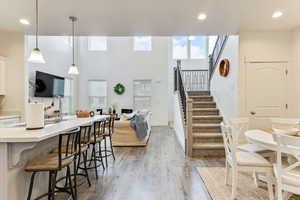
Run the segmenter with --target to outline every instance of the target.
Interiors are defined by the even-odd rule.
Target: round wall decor
[[[122,95],[125,91],[125,86],[123,84],[119,83],[115,85],[117,86],[114,87],[114,92],[119,95]]]
[[[219,74],[224,77],[227,77],[230,71],[230,63],[228,59],[225,59],[221,60],[221,61],[219,65]]]

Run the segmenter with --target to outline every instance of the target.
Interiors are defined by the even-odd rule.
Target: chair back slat
[[[92,137],[92,124],[87,124],[89,125],[84,125],[80,126],[80,139],[79,144],[80,142],[79,146],[85,145],[89,145]]]
[[[277,163],[276,165],[278,177],[287,176],[293,178],[299,179],[300,175],[298,173],[298,175],[294,173],[291,172],[297,168],[299,171],[300,165],[300,137],[282,134],[274,134],[273,136],[275,140],[277,143]],[[284,165],[283,166],[284,161],[283,154],[287,155],[291,158],[293,159],[289,161],[289,162]]]
[[[95,121],[94,124],[94,129],[93,134],[94,142],[96,142],[96,138],[99,137],[103,137],[106,126],[106,121],[104,120],[98,120],[100,121]]]
[[[78,150],[79,146],[78,138],[80,134],[81,133],[77,130],[66,133],[63,133],[59,135],[58,152],[58,167],[61,168],[62,166],[62,162],[67,159],[74,157]]]
[[[234,134],[232,132],[232,127],[223,123],[221,123],[222,134],[224,143],[225,152],[227,160],[228,160],[234,163],[235,161],[236,163],[236,153],[238,137]]]
[[[243,144],[248,143],[248,142],[244,134],[249,128],[249,119],[247,118],[233,118],[231,119],[230,119],[229,123],[232,128],[233,134],[237,135],[238,139],[238,144]]]
[[[108,118],[107,122],[108,124],[109,134],[111,135],[113,133],[114,129],[115,116],[113,115],[112,115]]]

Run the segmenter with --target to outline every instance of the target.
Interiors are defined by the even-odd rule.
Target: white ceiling
[[[40,8],[40,33],[46,35],[60,35],[69,34],[71,29],[68,16],[73,15],[79,18],[78,32],[82,35],[100,35],[119,36],[142,35],[192,35],[226,33],[236,33],[242,30],[290,30],[300,26],[300,0],[39,0]],[[23,31],[30,34],[34,29],[34,25],[28,26],[20,25],[19,18],[28,18],[34,24],[34,0],[0,0],[0,29]],[[270,17],[275,10],[282,10],[284,14],[281,18],[275,20]],[[197,21],[197,14],[204,11],[207,15],[207,20],[203,22]]]

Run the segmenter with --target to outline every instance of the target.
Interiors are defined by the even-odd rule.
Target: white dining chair
[[[231,200],[236,199],[238,183],[238,172],[243,171],[261,173],[265,174],[267,178],[268,191],[270,200],[274,199],[272,184],[273,180],[273,167],[271,163],[259,154],[241,151],[237,148],[238,140],[238,135],[233,134],[231,126],[223,124],[222,122],[221,126],[222,130],[222,134],[224,142],[225,151],[226,159],[226,167],[225,182],[227,186],[229,183],[229,174],[231,168],[232,178],[232,193]]]
[[[290,193],[300,195],[300,137],[290,136],[292,135],[278,134],[274,134],[274,138],[277,143],[277,162],[274,166],[274,170],[277,183],[277,195],[279,200],[287,199],[289,195],[287,194]],[[293,158],[293,159],[287,161],[286,155]]]
[[[233,127],[232,128],[233,133],[238,135],[239,139],[238,144],[238,149],[242,151],[256,153],[263,153],[268,152],[268,150],[255,144],[252,144],[248,142],[244,134],[248,129],[249,125],[249,119],[247,118],[232,118],[229,120],[229,124]]]
[[[289,128],[297,128],[297,129],[299,128],[300,120],[299,118],[270,118],[271,123],[272,127],[272,129]]]

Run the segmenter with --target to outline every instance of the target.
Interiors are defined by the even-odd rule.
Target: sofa
[[[144,112],[143,114],[147,123],[148,127],[147,133],[146,137],[142,140],[139,139],[136,132],[131,126],[131,121],[126,119],[127,117],[122,116],[120,121],[115,121],[114,130],[114,132],[112,136],[112,142],[114,147],[141,147],[146,146],[150,136],[151,130],[151,112]]]

